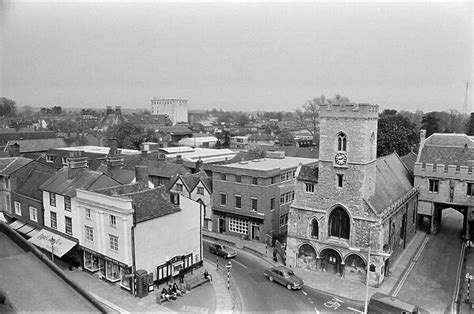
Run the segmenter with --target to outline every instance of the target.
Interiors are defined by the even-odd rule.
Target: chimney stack
[[[164,163],[165,163],[166,159],[165,154],[161,152],[158,155],[158,165],[160,165]]]
[[[114,113],[113,112],[112,106],[106,106],[106,115]]]
[[[183,160],[181,155],[177,155],[176,158],[176,164],[183,164],[184,161]]]
[[[88,169],[88,160],[87,156],[84,156],[84,152],[82,151],[71,151],[70,153],[69,151],[68,166],[68,179],[72,179],[76,177],[79,173],[86,169]]]
[[[109,138],[108,140],[108,144],[110,148],[109,155],[116,155],[117,153],[117,139],[115,138]]]
[[[135,170],[136,182],[142,186],[143,188],[147,188],[149,179],[148,176],[147,167],[145,166],[135,166]]]
[[[426,135],[426,130],[422,129],[421,131],[420,129],[420,143],[423,143],[425,141]]]
[[[10,158],[11,157],[16,157],[20,156],[20,147],[18,143],[14,143],[14,144],[8,146],[8,150]]]
[[[196,173],[202,170],[203,161],[202,161],[200,157],[196,162],[195,167],[195,171]]]

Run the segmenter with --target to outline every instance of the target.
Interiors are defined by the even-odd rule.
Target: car
[[[285,286],[290,290],[301,289],[304,284],[304,280],[294,274],[292,270],[286,267],[282,266],[277,266],[265,270],[264,275],[272,282],[277,282]]]
[[[237,255],[236,251],[231,248],[224,245],[218,244],[211,244],[209,247],[209,251],[213,254],[226,258],[231,258],[236,256]]]

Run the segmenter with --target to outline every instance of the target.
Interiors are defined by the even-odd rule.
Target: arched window
[[[349,239],[350,231],[350,222],[349,217],[345,210],[340,207],[334,209],[331,213],[329,217],[329,236],[346,239]]]
[[[316,238],[318,238],[319,232],[319,228],[318,221],[315,219],[313,219],[310,226],[311,230],[311,237]]]
[[[338,136],[338,151],[346,151],[347,147],[347,139],[345,134],[343,133],[339,133]]]

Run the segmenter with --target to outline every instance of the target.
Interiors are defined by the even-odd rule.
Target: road
[[[452,209],[444,209],[441,228],[438,234],[431,236],[425,248],[423,253],[400,290],[397,297],[403,300],[417,305],[431,313],[435,313],[450,312],[450,305],[452,301],[456,282],[457,270],[459,263],[462,242],[460,235],[462,228],[463,215]]]
[[[277,313],[300,312],[311,312],[315,313],[324,312],[363,312],[363,304],[335,297],[320,291],[305,286],[302,290],[289,290],[285,287],[274,282],[270,282],[263,274],[264,270],[272,265],[264,260],[242,250],[238,250],[237,256],[232,260],[232,268],[231,273],[237,284],[242,300],[242,312],[268,312]],[[204,250],[204,257],[211,262],[216,260],[216,256],[209,253],[208,248],[209,243],[205,241]]]

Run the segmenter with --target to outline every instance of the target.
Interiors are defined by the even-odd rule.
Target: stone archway
[[[341,272],[341,264],[342,260],[340,254],[336,251],[333,249],[328,248],[323,250],[322,250],[320,254],[322,271],[327,271],[325,272],[336,274],[340,274]]]
[[[299,268],[314,270],[317,270],[317,264],[316,266],[317,257],[316,253],[313,247],[309,244],[305,244],[301,245],[298,251],[297,258],[297,264]]]
[[[345,262],[344,277],[347,279],[355,281],[365,282],[366,278],[367,270],[367,265],[366,263],[359,255],[355,254],[351,254],[346,257]]]

